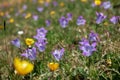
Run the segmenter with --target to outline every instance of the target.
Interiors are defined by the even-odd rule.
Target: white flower
[[[21,35],[25,32],[22,31],[18,31],[18,35]]]

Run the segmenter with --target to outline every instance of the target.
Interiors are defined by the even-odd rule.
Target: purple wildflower
[[[46,37],[47,29],[46,31],[43,27],[38,29],[37,30],[37,34],[33,37],[38,40],[37,41],[35,44],[38,48],[40,52],[43,52],[45,49],[45,45],[46,47],[47,41]]]
[[[39,15],[33,15],[33,19],[36,21],[37,21],[39,17],[37,16]]]
[[[63,47],[62,49],[53,51],[52,53],[56,60],[59,61],[62,57],[64,53],[64,52],[65,51]]]
[[[27,5],[25,3],[22,8],[24,10],[28,9],[27,8]]]
[[[47,35],[43,33],[40,34],[37,34],[33,37],[38,40],[44,39],[45,40],[46,40],[45,36]]]
[[[89,35],[88,40],[91,42],[95,42],[99,41],[98,34],[93,32],[92,30],[91,33]]]
[[[46,20],[46,22],[45,20],[46,26],[50,26],[51,23],[50,20]]]
[[[22,16],[25,17],[26,15],[26,13],[23,13]]]
[[[116,16],[114,16],[109,20],[114,24],[118,23],[118,18],[120,17]]]
[[[107,2],[103,2],[101,6],[105,8],[103,9],[108,9],[112,6],[111,5],[110,1],[105,1]]]
[[[25,57],[31,60],[35,60],[36,58],[36,54],[37,56],[36,52],[36,48],[34,47],[32,48],[28,48],[30,49],[25,50],[25,52],[20,55],[24,57]]]
[[[53,1],[53,5],[56,7],[58,4],[56,1]]]
[[[59,20],[59,22],[63,29],[64,28],[68,25],[68,23],[69,21],[64,17],[61,17]]]
[[[38,41],[40,42],[36,42],[35,44],[40,52],[44,52],[46,47],[45,47],[47,42],[45,41]]]
[[[43,39],[46,40],[45,35],[46,37],[47,29],[46,31],[43,27],[38,29],[37,28],[37,33],[34,37],[35,39],[40,40],[42,39],[43,41]]]
[[[39,7],[37,8],[38,12],[41,12],[45,9],[43,7]]]
[[[96,6],[95,3],[92,3],[91,6],[94,7]]]
[[[98,24],[99,24],[107,17],[102,13],[100,13],[96,12],[97,17],[96,22]]]
[[[39,34],[43,34],[41,33],[46,34],[47,32],[47,30],[45,28],[41,27],[42,28],[37,29],[37,33]]]
[[[20,48],[20,40],[18,38],[12,41],[11,42],[13,45],[19,48]]]
[[[83,45],[87,43],[89,41],[85,38],[84,37],[81,41],[81,42],[78,43],[82,45]]]
[[[70,21],[72,20],[72,13],[67,13],[67,20]]]
[[[95,48],[97,44],[96,42],[95,42],[91,44],[90,45],[89,41],[84,40],[86,41],[84,41],[83,39],[82,43],[85,43],[83,45],[79,46],[80,50],[84,51],[81,53],[85,56],[91,56],[94,51],[96,51],[96,48]],[[81,43],[81,42],[80,41],[80,43]]]
[[[79,16],[77,20],[77,24],[78,26],[83,25],[85,25],[86,21],[82,16]]]
[[[49,6],[49,2],[45,2],[44,4],[47,8]]]

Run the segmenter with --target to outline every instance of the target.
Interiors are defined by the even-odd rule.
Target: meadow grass
[[[80,1],[81,0],[74,0],[74,3],[69,0],[57,0],[58,4],[55,8],[52,3],[53,1],[50,2],[48,7],[44,6],[44,5],[37,2],[38,3],[33,3],[32,0],[25,0],[21,3],[11,4],[2,8],[2,6],[0,6],[1,7],[0,12],[8,13],[9,16],[0,16],[0,26],[3,26],[3,22],[6,21],[6,30],[3,29],[5,28],[0,28],[0,80],[120,80],[120,23],[114,24],[113,24],[108,20],[113,16],[119,16],[120,14],[120,10],[119,12],[120,7],[114,8],[112,7],[115,5],[119,5],[119,0],[111,0],[112,8],[111,8],[107,10],[104,9],[99,6],[92,7],[91,5],[93,1],[89,1],[85,3]],[[19,38],[21,42],[23,50],[24,49],[28,47],[25,44],[25,39],[28,38],[33,38],[34,35],[36,35],[36,29],[43,27],[48,31],[46,35],[47,41],[48,42],[46,46],[46,48],[44,52],[40,52],[38,51],[37,57],[35,61],[30,61],[34,64],[34,68],[32,72],[24,76],[19,75],[14,73],[14,68],[13,61],[15,57],[20,57],[21,52],[20,51],[20,50],[11,44],[11,41],[17,38]],[[99,37],[100,40],[97,45],[97,51],[93,52],[92,56],[87,57],[82,55],[82,52],[79,48],[79,41],[81,41],[83,37],[88,38],[88,36],[91,31],[93,31],[97,33]],[[62,28],[59,23],[59,19],[61,16],[65,16],[69,12],[73,14],[72,21],[70,21],[66,28]],[[65,50],[64,54],[61,60],[57,61],[52,54],[52,50],[53,51],[60,48],[64,48]],[[96,12],[101,12],[108,16],[107,17],[101,24],[96,24]],[[51,62],[55,62],[59,63],[59,68],[53,72],[49,70],[47,64]],[[82,26],[77,26],[76,22],[78,17],[80,16],[80,15],[84,17],[85,20],[86,18],[86,24]],[[35,21],[31,16],[26,19],[21,15],[24,13],[37,14],[39,17],[39,19]],[[22,10],[22,6],[25,4],[29,7],[25,10],[21,11],[19,15],[15,17],[16,12]],[[45,8],[42,12],[38,12],[37,9],[38,6]],[[45,22],[48,18],[51,22],[50,26],[46,26]],[[25,33],[19,36],[17,32],[21,30]],[[9,22],[12,17],[14,20],[13,22]],[[50,14],[52,10],[56,13],[54,14]],[[60,5],[62,1],[64,5]],[[0,2],[4,2],[4,0]]]

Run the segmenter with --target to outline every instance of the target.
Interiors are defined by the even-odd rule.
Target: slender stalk
[[[7,45],[7,41],[5,36],[4,42],[5,44],[5,49],[6,53],[10,53],[8,51]],[[4,35],[6,36],[6,21],[4,19]]]

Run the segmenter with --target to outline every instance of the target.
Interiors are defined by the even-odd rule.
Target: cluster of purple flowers
[[[63,17],[62,16],[59,20],[59,22],[62,27],[63,28],[64,28],[68,25],[69,21],[73,20],[72,19],[72,15],[73,14],[69,13],[67,14],[67,18]],[[106,18],[107,16],[100,12],[98,12],[100,13],[96,12],[97,17],[96,22],[98,24],[102,23]],[[85,25],[86,21],[83,17],[84,16],[79,16],[77,19],[76,23],[78,26],[83,25]],[[119,16],[115,16],[111,18],[110,21],[114,24],[116,24],[118,22]]]
[[[91,32],[89,35],[88,40],[84,38],[83,37],[82,41],[79,42],[80,46],[79,45],[79,49],[83,51],[82,54],[85,56],[91,56],[94,51],[96,51],[97,42],[99,41],[98,36],[97,34],[92,31]]]
[[[68,25],[69,21],[72,21],[72,14],[71,13],[67,13],[67,17],[66,19],[63,15],[59,20],[59,22],[62,27],[63,28],[64,28]],[[83,17],[84,16],[79,16],[77,19],[76,25],[77,24],[78,26],[82,25],[85,25],[86,21]]]
[[[63,16],[59,19],[59,22],[62,28],[66,28],[67,24],[68,26],[69,21],[72,21],[72,13],[67,13],[67,18]]]
[[[36,59],[37,51],[36,53],[36,48],[34,47],[32,47],[27,49],[23,52],[22,52],[21,56],[24,57],[28,58],[26,59],[35,60]],[[21,49],[21,43],[19,39],[18,38],[16,39],[11,41],[12,44],[18,48]]]
[[[62,57],[64,53],[64,52],[65,51],[63,47],[62,49],[58,50],[57,49],[52,52],[52,54],[57,61],[59,61]]]
[[[43,27],[38,29],[37,30],[37,34],[33,37],[38,40],[37,41],[36,43],[35,41],[35,44],[36,47],[32,47],[27,48],[24,52],[22,52],[21,56],[24,57],[25,57],[31,60],[35,60],[37,55],[36,48],[37,47],[39,51],[42,52],[45,50],[47,42],[46,36],[47,30],[46,31]],[[21,43],[19,39],[18,38],[12,41],[10,42],[18,48],[21,49]]]
[[[98,24],[99,24],[107,17],[102,13],[100,13],[96,12],[97,17],[96,22]],[[112,24],[117,24],[119,22],[120,16],[112,16],[114,17],[110,18],[110,22],[114,23]]]
[[[46,36],[47,30],[46,31],[43,27],[38,29],[37,30],[37,34],[33,37],[38,40],[37,41],[36,43],[35,41],[35,44],[40,52],[43,52],[45,50],[47,42]]]
[[[24,51],[21,55],[22,56],[27,58],[31,60],[35,60],[37,55],[36,48],[34,47],[30,48],[29,48]]]
[[[64,28],[68,25],[69,21],[73,20],[72,19],[72,15],[73,14],[69,13],[68,12],[67,17],[66,19],[63,15],[59,20],[59,22],[62,27],[63,28]],[[105,15],[101,12],[96,12],[97,18],[96,19],[96,23],[99,24],[103,22],[106,18],[108,16]],[[79,16],[77,19],[76,23],[78,26],[83,25],[87,24],[86,23],[86,20],[82,17],[84,16]],[[119,16],[115,16],[111,18],[110,21],[114,24],[118,23],[118,21],[120,17]]]

